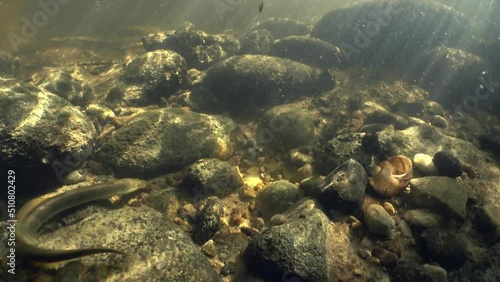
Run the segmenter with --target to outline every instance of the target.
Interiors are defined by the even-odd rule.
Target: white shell
[[[429,175],[434,174],[436,169],[434,164],[432,160],[432,156],[426,154],[421,153],[415,154],[413,159],[413,163],[417,169],[421,172],[426,175]]]

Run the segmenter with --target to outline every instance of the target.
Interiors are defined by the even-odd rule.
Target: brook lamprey
[[[121,195],[133,192],[146,187],[146,181],[135,179],[120,179],[113,181],[65,192],[49,198],[37,198],[29,201],[19,210],[17,219],[16,232],[16,254],[21,258],[37,262],[57,262],[94,254],[103,253],[116,253],[126,255],[126,253],[118,250],[107,248],[93,248],[66,250],[49,249],[38,247],[37,232],[44,222],[60,212],[79,205],[99,199],[108,198],[114,195]]]

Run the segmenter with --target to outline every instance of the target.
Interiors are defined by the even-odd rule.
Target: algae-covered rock
[[[229,118],[218,116],[210,116],[176,108],[165,108],[163,109],[151,110],[138,114],[129,120],[125,125],[114,132],[95,153],[95,159],[104,163],[113,168],[117,176],[147,178],[153,177],[180,169],[202,158],[217,157],[227,157],[232,153],[233,149],[230,135],[236,125]]]
[[[241,47],[238,54],[253,54],[268,55],[270,54],[274,39],[273,35],[267,30],[254,30],[248,34],[243,38],[241,43]]]
[[[236,191],[244,185],[243,181],[241,177],[233,166],[227,162],[211,158],[213,159],[202,159],[191,165],[185,170],[185,175],[180,185],[181,187],[194,193],[196,197],[206,197],[214,195],[223,198]]]
[[[291,183],[285,180],[279,180],[271,183],[264,187],[259,193],[257,197],[257,203],[259,207],[262,212],[265,219],[269,219],[274,215],[283,212],[294,204],[299,198],[298,187]]]
[[[380,1],[363,1],[345,8],[336,9],[325,14],[316,25],[311,33],[312,36],[338,46],[343,54],[342,59],[349,63],[360,63],[368,65],[383,65],[389,63],[395,63],[407,67],[409,63],[416,62],[419,54],[441,45],[456,47],[462,45],[466,46],[473,40],[471,20],[459,12],[435,1]]]
[[[76,106],[84,106],[90,103],[94,97],[94,91],[92,87],[76,78],[72,76],[70,72],[58,69],[48,71],[43,71],[37,74],[34,79],[34,83],[40,87],[45,89],[65,99]]]
[[[482,58],[472,53],[460,49],[440,46],[426,51],[410,69],[405,77],[410,81],[414,81],[421,87],[429,92],[429,98],[441,104],[443,107],[456,109],[458,107],[470,111],[471,107],[479,107],[470,96],[475,97],[481,101],[487,100],[495,97],[489,92],[492,88],[486,89],[482,89],[491,87],[487,81],[491,79],[491,74],[483,74],[489,69],[488,62]],[[490,110],[487,106],[481,105],[482,109],[495,113],[495,110]],[[490,104],[484,102],[481,104]]]
[[[131,255],[127,257],[113,254],[108,255],[83,257],[81,261],[87,266],[87,271],[82,277],[80,281],[99,281],[107,279],[117,281],[221,281],[219,276],[199,249],[181,228],[166,216],[152,209],[145,207],[138,208],[124,208],[95,214],[75,224],[41,236],[40,241],[43,247],[54,248],[80,248],[84,246],[104,246],[119,249]]]
[[[221,218],[224,214],[224,209],[222,201],[216,197],[210,197],[206,202],[203,208],[201,209],[196,218],[196,221],[193,233],[193,238],[195,242],[201,245],[211,239],[222,226],[221,222]]]
[[[223,111],[228,111],[232,113],[251,112],[261,111],[263,106],[280,104],[292,101],[304,96],[312,96],[327,90],[331,90],[334,86],[334,81],[329,73],[291,60],[263,55],[244,55],[232,57],[216,64],[209,69],[202,83],[203,86],[211,90],[216,95],[220,102],[219,109]]]
[[[205,69],[220,60],[235,54],[238,50],[240,46],[239,42],[235,37],[228,34],[210,34],[201,30],[196,29],[194,25],[190,23],[186,23],[185,28],[171,31],[153,33],[141,39],[146,50],[150,51],[161,50],[171,50],[181,55],[186,61],[189,68]]]
[[[341,54],[339,48],[331,44],[315,38],[304,36],[292,36],[277,40],[273,43],[271,55],[291,59],[308,65],[325,68],[341,67],[341,59],[340,61]]]
[[[316,134],[314,130],[315,124],[315,112],[302,108],[301,104],[286,104],[273,107],[265,112],[259,124],[258,137],[261,145],[269,145],[279,150],[286,151],[295,148],[312,144],[316,138]]]
[[[351,275],[354,268],[360,269],[360,280],[368,280],[368,262],[355,255],[355,250],[349,237],[349,229],[347,224],[338,222],[331,222],[316,203],[310,199],[297,202],[285,215],[287,220],[282,224],[273,226],[254,237],[244,252],[244,259],[250,271],[265,281],[286,281],[294,279],[300,281],[337,281],[346,275]]]
[[[180,89],[181,86],[187,82],[187,76],[186,63],[183,57],[177,53],[169,50],[159,50],[146,53],[135,57],[130,63],[126,65],[122,72],[121,79],[126,83],[125,94],[125,101],[131,105],[141,105],[155,103],[170,96]]]
[[[0,167],[6,174],[8,169],[14,170],[16,174],[16,195],[20,196],[27,193],[38,193],[37,189],[44,185],[33,186],[34,183],[56,183],[62,181],[66,174],[81,166],[91,152],[96,136],[96,131],[90,119],[67,101],[47,91],[14,79],[0,76]]]

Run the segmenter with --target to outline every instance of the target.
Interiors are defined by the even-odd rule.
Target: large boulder
[[[144,206],[137,208],[124,208],[96,213],[89,216],[83,220],[50,233],[42,234],[40,240],[42,247],[49,248],[75,249],[87,246],[104,246],[121,250],[131,255],[126,257],[115,255],[90,256],[84,257],[79,260],[88,268],[79,281],[100,281],[108,279],[118,281],[221,281],[220,277],[204,255],[185,232],[168,217],[150,208]]]
[[[405,77],[410,81],[414,81],[421,87],[429,92],[429,99],[436,101],[443,106],[456,109],[457,107],[463,110],[476,110],[480,108],[485,109],[489,108],[488,98],[492,97],[491,92],[491,86],[487,84],[488,76],[482,74],[489,69],[487,61],[474,54],[458,49],[440,46],[427,51],[421,57],[409,70]],[[495,110],[489,110],[494,114]]]
[[[9,168],[16,172],[16,196],[41,192],[38,189],[61,181],[70,172],[81,166],[91,152],[97,134],[92,122],[81,112],[64,99],[47,91],[11,78],[0,77],[0,167],[5,173]]]
[[[262,106],[282,104],[296,99],[302,96],[310,96],[332,89],[335,83],[331,75],[327,72],[287,59],[261,55],[245,55],[232,57],[215,65],[208,70],[202,84],[213,92],[219,101],[221,111],[228,111],[232,113],[238,113],[242,111],[251,112],[260,111]]]
[[[385,1],[363,1],[346,8],[336,9],[324,15],[311,32],[311,36],[318,38],[337,46],[341,49],[344,60],[348,63],[359,63],[367,65],[383,65],[389,63],[395,63],[405,66],[417,58],[419,53],[424,52],[441,45],[453,47],[466,46],[472,41],[472,25],[470,20],[462,14],[444,5],[434,1]]]

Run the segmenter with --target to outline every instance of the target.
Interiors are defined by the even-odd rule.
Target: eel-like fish
[[[37,232],[44,222],[61,211],[92,201],[99,199],[108,198],[114,195],[121,195],[133,192],[146,187],[147,181],[136,179],[120,179],[114,181],[98,184],[83,188],[65,192],[49,198],[37,198],[29,201],[18,211],[16,230],[16,255],[25,259],[38,262],[57,262],[94,254],[103,253],[116,253],[126,255],[126,253],[118,250],[107,248],[93,248],[66,250],[46,249],[38,246],[37,236]]]

